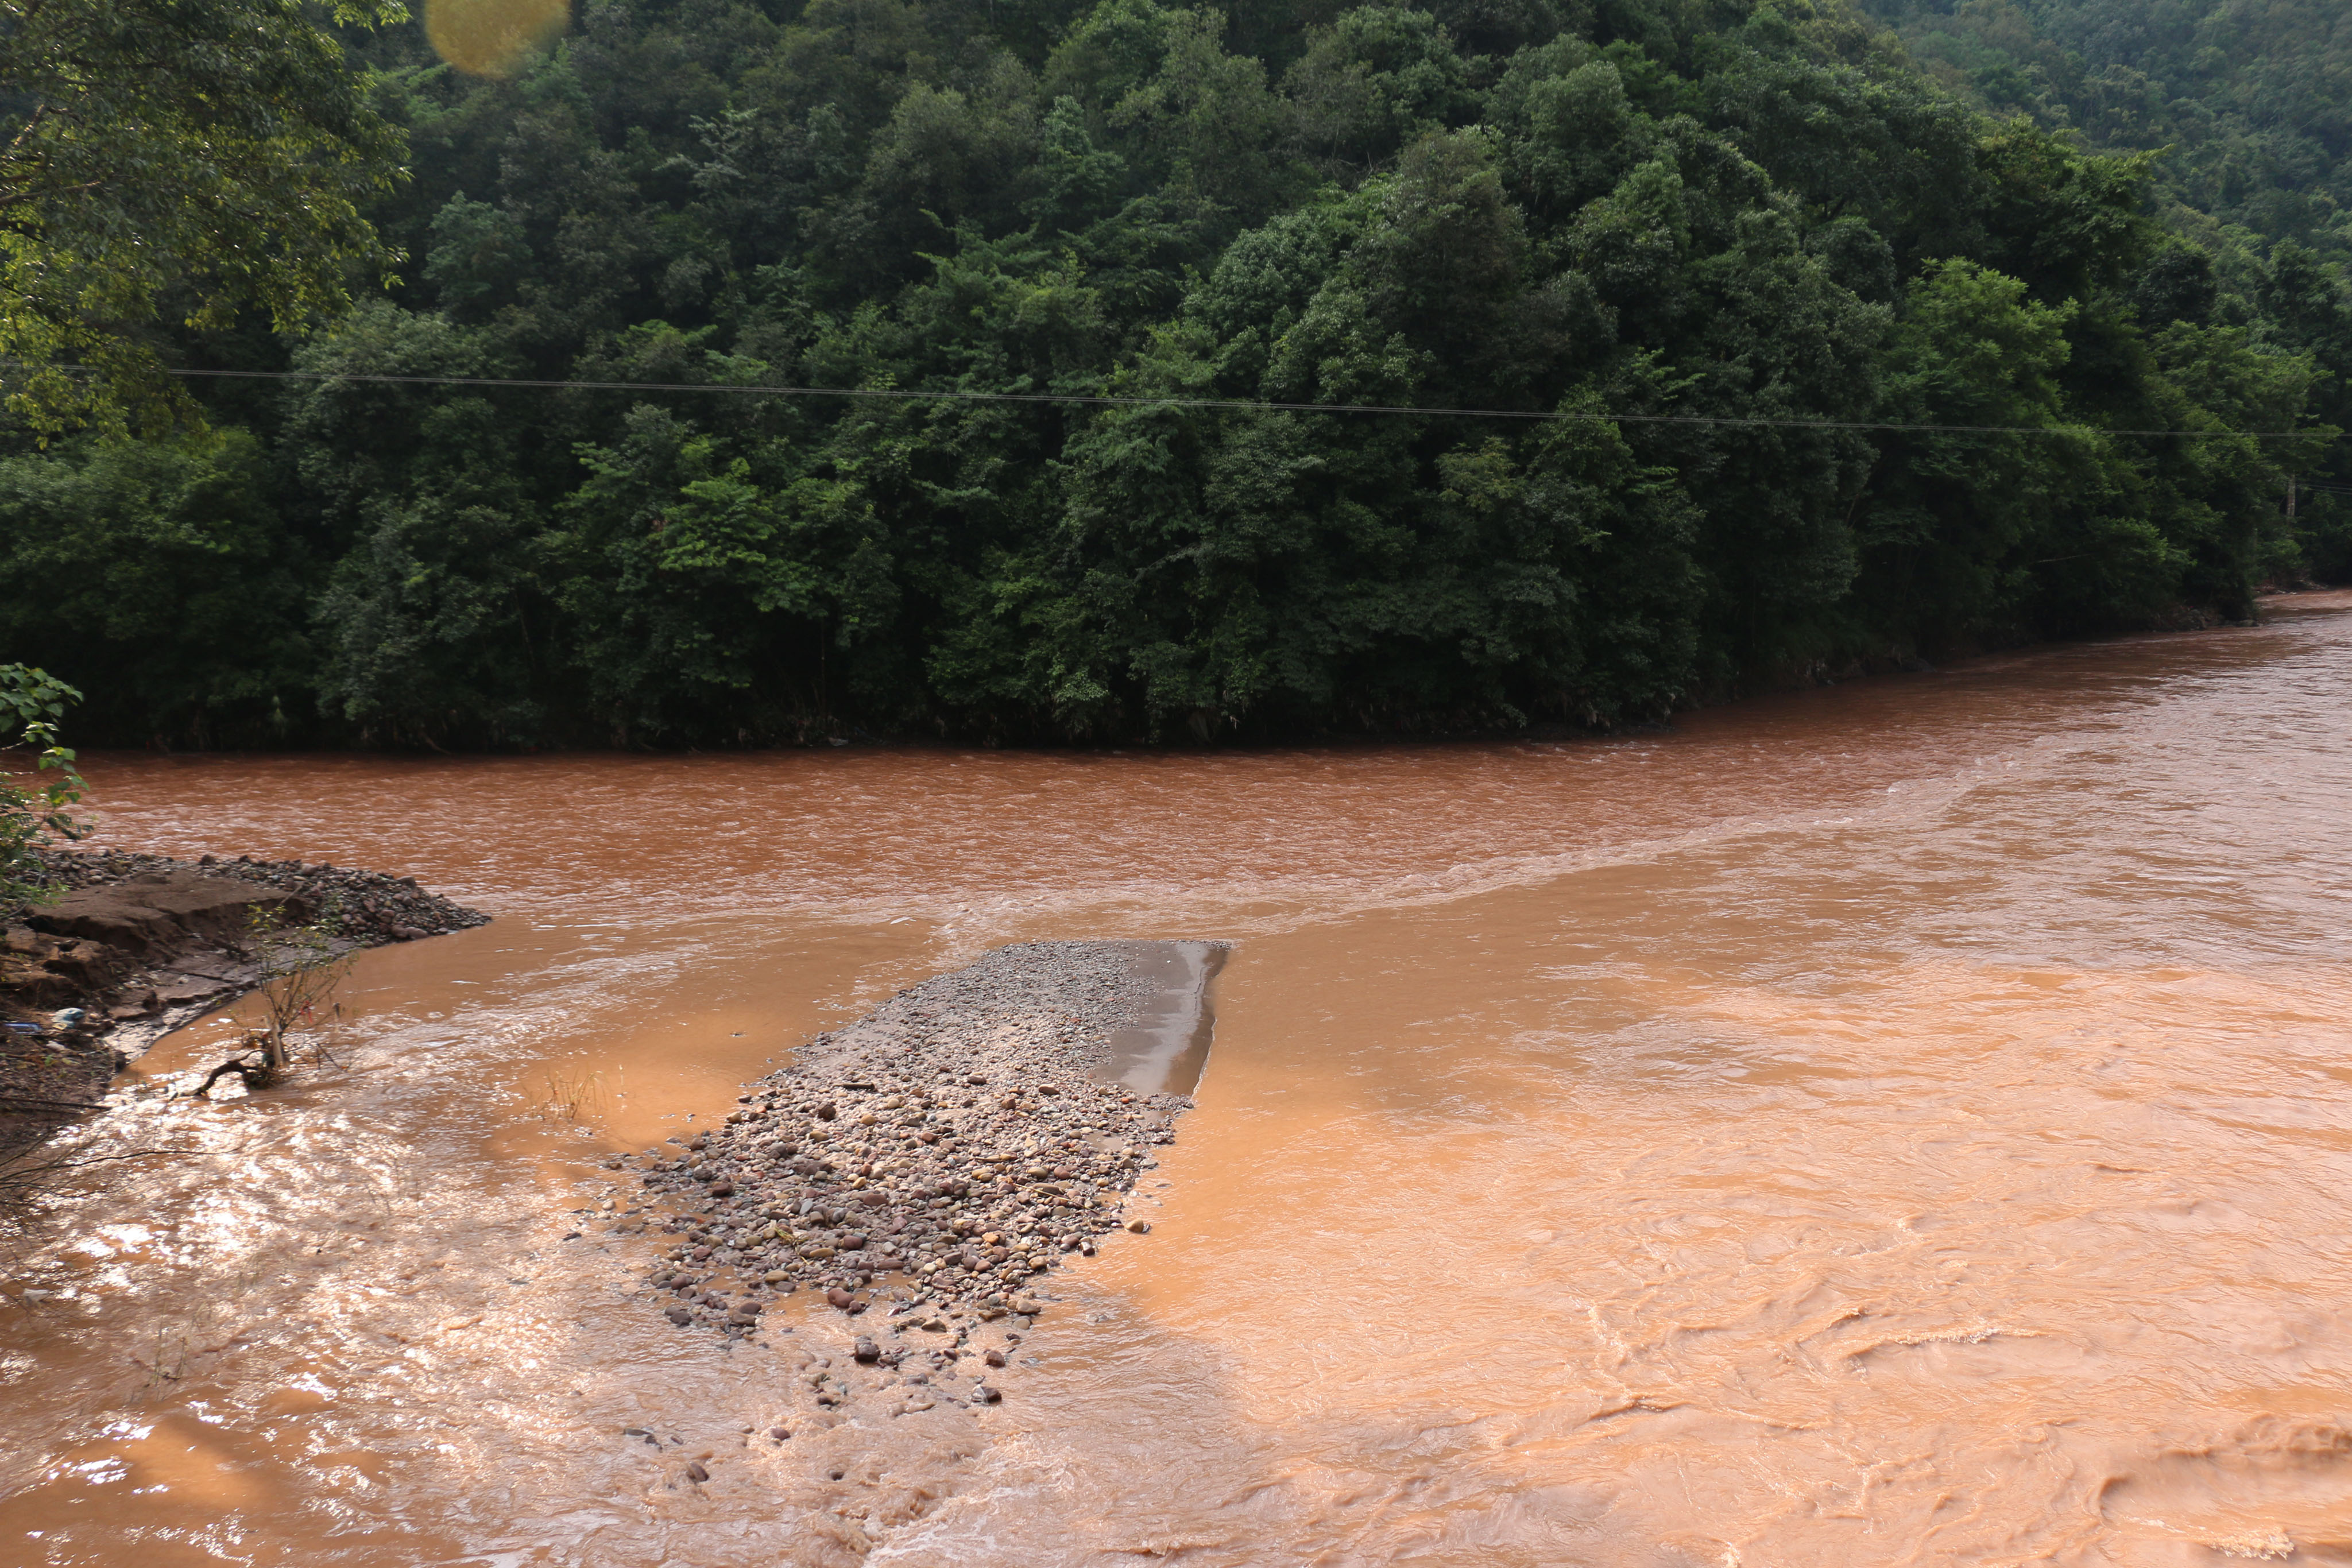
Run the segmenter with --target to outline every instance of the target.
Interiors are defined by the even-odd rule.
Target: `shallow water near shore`
[[[1171,1555],[1202,1563],[2177,1563],[2352,1560],[2352,595],[2280,601],[2263,627],[2046,649],[1689,716],[1673,732],[1592,741],[1135,756],[875,750],[711,758],[92,758],[105,842],[168,852],[295,854],[406,873],[499,917],[490,927],[364,955],[335,1064],[253,1101],[172,1104],[141,1089],[210,1059],[200,1025],[143,1061],[87,1152],[161,1150],[63,1196],[9,1260],[0,1351],[0,1558],[42,1563],[1080,1564]],[[580,1223],[613,1179],[593,1162],[719,1117],[799,1040],[1003,942],[1051,936],[1229,941],[1206,1072],[1137,1210],[1154,1226],[1061,1271],[999,1406],[954,1427],[873,1417],[776,1448],[744,1445],[777,1406],[778,1355],[673,1329],[627,1288],[647,1242]],[[677,1488],[627,1427],[711,1458],[709,1484]]]

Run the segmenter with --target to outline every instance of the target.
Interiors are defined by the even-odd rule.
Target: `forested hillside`
[[[16,439],[0,467],[0,659],[36,662],[87,690],[82,737],[185,744],[751,744],[860,732],[1014,740],[1183,739],[1642,721],[1747,685],[2016,640],[2247,612],[2259,583],[2351,572],[2344,443],[2234,434],[2352,423],[2352,302],[2344,282],[2343,97],[2315,79],[2256,178],[2224,152],[2162,162],[2065,131],[2053,103],[2123,101],[2090,67],[2032,80],[1965,53],[2006,35],[1892,16],[1911,41],[1842,5],[1692,0],[1449,0],[1432,10],[1295,1],[1219,9],[1049,0],[596,0],[536,63],[504,81],[450,70],[411,28],[352,37],[414,172],[371,215],[406,258],[399,283],[301,336],[246,325],[163,339],[175,363],[327,378],[194,382],[210,423],[169,439]],[[2166,108],[2246,140],[2305,64],[2262,46],[2225,69],[2189,25],[2175,53],[2223,88]],[[1092,404],[698,392],[772,385],[1169,400]],[[658,383],[654,391],[365,383],[356,374]],[[2063,42],[2095,9],[2048,0],[2018,34]],[[1500,411],[1555,419],[1230,407],[1235,402]],[[2162,39],[2133,57],[2146,102],[2167,94]]]
[[[2289,239],[2339,263],[2352,258],[2352,10],[2336,0],[1865,0],[1872,12],[1897,27],[1916,62],[1931,75],[1996,112],[2028,112],[2045,124],[2077,130],[2090,146],[2116,151],[2167,150],[2155,167],[2160,208],[2168,221],[2214,252],[2244,287],[2271,240]]]
[[[2352,423],[2352,322],[2344,286],[2352,260],[2352,7],[2326,0],[1867,0],[1866,8],[1897,30],[1915,63],[1940,84],[1991,114],[2024,114],[2102,152],[2150,154],[2151,211],[2186,244],[2163,258],[2187,286],[2211,298],[2209,319],[2252,326],[2262,341],[2315,360],[2315,413],[2341,426]],[[2340,443],[2315,480],[2320,497],[2352,497],[2352,454]],[[2307,550],[2314,569],[2340,580],[2352,565],[2332,521],[2327,543]]]

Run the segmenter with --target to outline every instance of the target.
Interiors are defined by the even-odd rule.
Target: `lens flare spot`
[[[471,75],[501,79],[515,76],[547,45],[564,30],[569,21],[569,0],[427,0],[424,20],[428,39],[439,57],[455,68]]]

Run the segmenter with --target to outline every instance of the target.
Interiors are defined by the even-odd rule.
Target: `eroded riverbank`
[[[1593,743],[1135,758],[935,753],[696,759],[701,822],[671,831],[670,760],[97,759],[110,831],[163,850],[226,841],[354,864],[389,859],[501,917],[494,926],[363,956],[342,1069],[232,1110],[133,1102],[105,1134],[193,1150],[127,1189],[61,1195],[57,1234],[99,1241],[30,1252],[15,1278],[55,1293],[15,1319],[0,1401],[50,1445],[0,1459],[0,1514],[33,1562],[751,1563],[1080,1564],[1127,1561],[1710,1563],[2324,1562],[2352,1524],[2352,1272],[2347,892],[2352,603],[2336,595],[2260,628],[2032,653],[1695,716],[1675,734]],[[984,1322],[955,1374],[820,1404],[869,1329],[799,1290],[740,1338],[663,1322],[654,1241],[594,1219],[643,1187],[603,1161],[717,1125],[795,1046],[1005,942],[1198,931],[1238,940],[1218,984],[1214,1066],[1129,1208],[1153,1226],[1066,1260],[1034,1328]],[[211,1024],[143,1070],[200,1058]],[[1004,1382],[1001,1405],[971,1404],[973,1374]]]
[[[60,1125],[102,1108],[114,1076],[165,1034],[261,984],[269,969],[269,933],[305,925],[318,932],[320,957],[479,926],[489,918],[421,888],[415,878],[324,864],[206,854],[192,860],[135,852],[37,847],[32,852],[50,894],[37,904],[0,911],[0,1177]],[[16,1185],[40,1179],[37,1173],[18,1171]]]

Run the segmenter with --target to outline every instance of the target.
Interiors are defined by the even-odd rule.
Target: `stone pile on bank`
[[[646,1186],[683,1202],[667,1224],[681,1236],[651,1281],[676,1296],[671,1320],[748,1333],[771,1297],[805,1286],[824,1290],[835,1306],[862,1311],[867,1288],[895,1283],[901,1328],[968,1331],[971,1320],[1039,1310],[1027,1291],[1065,1256],[1093,1252],[1096,1237],[1120,1226],[1126,1197],[1190,1100],[1179,1094],[1143,1094],[1097,1080],[1112,1033],[1143,1015],[1160,983],[1137,971],[1138,943],[1039,943],[1009,947],[902,993],[859,1022],[803,1045],[790,1066],[758,1083],[724,1126],[644,1155]]]
[[[300,919],[322,919],[331,936],[361,946],[377,946],[488,925],[490,917],[421,888],[415,877],[295,860],[262,860],[246,854],[228,859],[207,854],[192,861],[157,854],[113,851],[37,849],[33,851],[52,887],[70,892],[158,878],[225,878],[256,884],[288,894]],[[38,910],[11,912],[11,918],[41,924]]]

